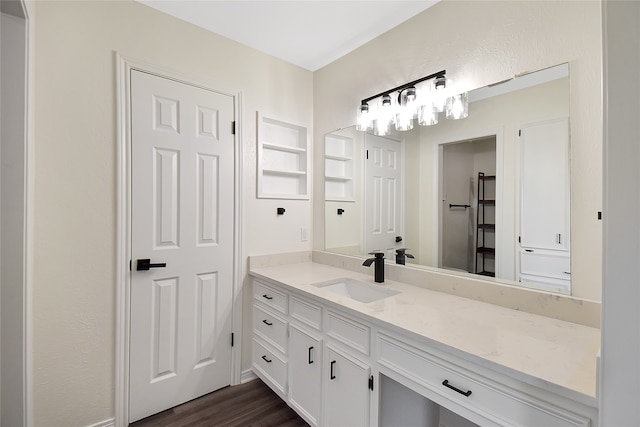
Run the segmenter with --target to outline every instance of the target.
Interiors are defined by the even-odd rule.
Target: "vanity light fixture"
[[[446,70],[438,72],[394,88],[362,100],[357,113],[356,129],[360,131],[372,131],[377,135],[389,135],[393,124],[398,131],[412,130],[416,117],[419,124],[423,126],[438,124],[438,113],[445,112],[447,119],[460,119],[468,116],[468,98],[467,93],[456,93],[450,80],[446,78]]]

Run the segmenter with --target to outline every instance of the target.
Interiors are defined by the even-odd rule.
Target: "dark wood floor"
[[[194,400],[131,424],[130,427],[247,427],[308,427],[307,423],[303,420],[260,380],[256,380],[237,386],[227,387]]]

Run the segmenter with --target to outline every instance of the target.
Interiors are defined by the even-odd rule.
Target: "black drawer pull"
[[[312,356],[312,352],[314,348],[312,345],[308,350],[308,364],[313,364]]]
[[[269,326],[271,326],[274,324],[270,322],[269,323],[266,319],[262,321],[263,323]]]
[[[268,359],[265,354],[264,356],[263,354],[262,358],[265,362],[270,363],[273,361],[269,359]]]
[[[330,379],[332,380],[336,378],[334,371],[334,367],[336,363],[335,359],[334,361],[331,361],[330,366]]]
[[[262,295],[262,297],[268,300],[274,299],[273,298],[273,297],[266,294]]]
[[[469,390],[465,392],[458,388],[452,385],[451,386],[446,378],[441,384],[467,397],[471,395],[473,391]]]

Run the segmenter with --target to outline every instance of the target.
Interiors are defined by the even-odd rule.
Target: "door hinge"
[[[369,156],[369,150],[367,150],[365,151],[366,155],[366,160],[368,160]]]
[[[132,260],[130,260],[129,265],[130,272],[132,269]]]
[[[368,387],[372,392],[374,389],[374,377],[372,376],[370,376],[368,383]]]
[[[521,132],[522,132],[520,129],[518,135],[521,136]]]
[[[234,121],[232,121],[232,134],[235,135],[236,133],[236,122]]]
[[[234,333],[231,333],[231,347],[234,347]]]

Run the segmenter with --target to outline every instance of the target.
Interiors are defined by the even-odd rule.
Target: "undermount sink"
[[[367,303],[380,300],[400,293],[400,291],[392,290],[368,283],[348,278],[343,278],[315,284],[313,285],[319,287],[337,294],[343,296],[362,302]]]

